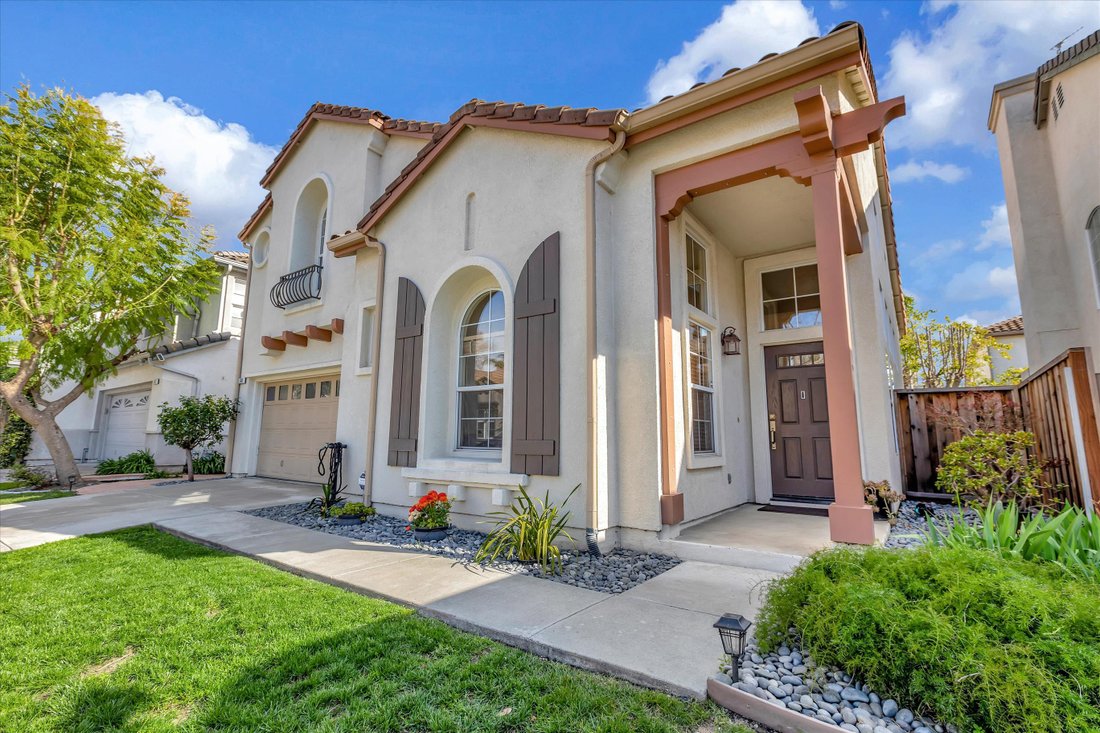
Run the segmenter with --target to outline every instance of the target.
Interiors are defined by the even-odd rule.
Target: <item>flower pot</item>
[[[335,524],[342,526],[360,525],[363,521],[363,518],[357,515],[342,515],[335,518]]]
[[[437,541],[446,538],[449,529],[448,527],[430,528],[426,528],[412,527],[414,537],[417,541],[424,542]]]

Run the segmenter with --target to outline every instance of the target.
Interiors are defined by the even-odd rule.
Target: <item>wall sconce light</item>
[[[741,347],[741,339],[736,334],[735,328],[731,326],[725,328],[721,335],[722,351],[723,355],[739,355]]]
[[[725,654],[731,658],[731,662],[735,664],[744,650],[747,632],[752,622],[738,614],[724,614],[712,627],[718,629]]]

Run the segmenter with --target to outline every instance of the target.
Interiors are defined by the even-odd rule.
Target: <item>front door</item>
[[[834,498],[824,359],[822,342],[767,347],[764,349],[773,496],[787,498],[830,499]]]

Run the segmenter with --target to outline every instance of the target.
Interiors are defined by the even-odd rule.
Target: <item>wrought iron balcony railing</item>
[[[315,299],[320,299],[322,280],[322,265],[314,264],[300,269],[282,276],[271,290],[270,295],[271,302],[277,307],[282,308]]]

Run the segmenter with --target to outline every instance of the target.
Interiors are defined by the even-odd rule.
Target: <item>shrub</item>
[[[1090,516],[1082,509],[1068,505],[1056,517],[1039,512],[1021,521],[1019,509],[1014,501],[1006,506],[998,502],[979,510],[980,526],[972,526],[958,515],[944,534],[929,520],[928,541],[935,546],[962,547],[991,550],[1005,557],[1016,557],[1031,561],[1044,561],[1054,563],[1072,576],[1100,581],[1100,516]]]
[[[342,506],[334,507],[329,511],[329,516],[333,517],[346,516],[357,516],[361,518],[365,518],[376,514],[376,510],[372,507],[367,506],[361,502],[349,502]]]
[[[522,487],[518,487],[520,495],[508,510],[495,512],[491,515],[502,517],[502,521],[489,533],[475,556],[476,562],[495,561],[500,555],[521,562],[538,562],[544,571],[560,573],[562,563],[560,549],[553,543],[560,537],[573,538],[564,530],[571,515],[550,503],[548,491],[543,500],[532,499]],[[578,488],[578,484],[565,499],[566,504]]]
[[[978,431],[971,435],[967,435],[947,446],[938,470],[936,485],[941,491],[955,494],[959,501],[967,501],[978,507],[985,506],[989,501],[1016,500],[1024,507],[1038,502],[1045,484],[1042,478],[1042,466],[1030,455],[1037,441],[1032,433],[1024,431],[1005,433]]]
[[[771,582],[758,621],[758,638],[767,650],[787,639],[789,627],[797,628],[802,646],[820,663],[836,665],[871,685],[879,695],[904,702],[908,707],[957,725],[960,731],[996,731],[1006,733],[1057,733],[1100,729],[1100,585],[1071,579],[1051,565],[1001,557],[989,552],[959,547],[925,548],[904,551],[837,549],[817,553],[789,575]]]
[[[30,488],[39,489],[54,483],[54,476],[50,472],[43,469],[29,467],[25,465],[21,464],[14,467],[10,473],[12,480],[18,482]]]
[[[97,465],[95,475],[129,474],[136,473],[147,474],[156,470],[154,456],[147,450],[139,450],[115,459],[104,459]]]
[[[177,406],[162,403],[157,419],[166,443],[182,448],[185,454],[185,470],[189,481],[194,481],[194,451],[199,448],[212,447],[222,441],[226,423],[236,419],[240,408],[240,401],[223,396],[206,395],[202,397],[186,396],[181,397]]]
[[[445,493],[433,491],[429,492],[410,508],[408,520],[411,526],[420,529],[433,529],[446,528],[449,524],[449,514],[451,503]]]
[[[225,456],[219,452],[213,451],[194,459],[193,464],[194,472],[200,475],[219,474],[225,472]]]
[[[29,424],[13,413],[10,413],[0,435],[0,468],[11,468],[22,465],[29,451],[32,440],[33,430]]]

